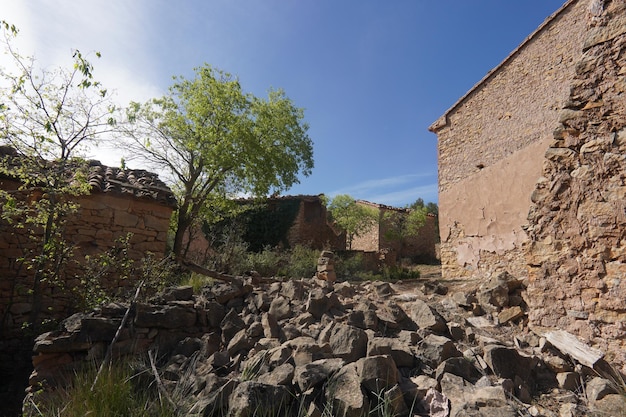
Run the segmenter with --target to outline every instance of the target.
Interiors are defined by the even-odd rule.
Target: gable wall
[[[402,243],[396,240],[387,239],[385,235],[388,228],[384,219],[385,213],[393,208],[362,202],[358,202],[358,204],[363,204],[376,208],[379,212],[379,222],[368,230],[354,237],[352,244],[352,250],[368,252],[377,252],[381,250],[390,249],[394,251],[399,258],[410,258],[420,262],[434,262],[437,260],[436,247],[437,243],[436,228],[437,216],[427,215],[424,223],[417,236],[405,239]]]
[[[559,111],[569,92],[569,87],[580,52],[584,32],[587,1],[570,1],[560,13],[543,27],[439,120],[431,128],[438,136],[439,170],[439,194],[442,274],[447,278],[488,274],[505,269],[518,276],[526,275],[525,262],[518,249],[528,239],[522,227],[526,222],[532,189],[541,174],[542,159],[559,116]]]

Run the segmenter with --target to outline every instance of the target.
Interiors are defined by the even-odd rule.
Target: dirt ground
[[[416,268],[420,273],[420,279],[435,280],[441,279],[441,265],[417,265]]]

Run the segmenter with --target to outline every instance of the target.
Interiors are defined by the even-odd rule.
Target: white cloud
[[[150,22],[150,11],[153,4],[148,0],[91,0],[87,2],[79,2],[75,0],[31,0],[27,1],[11,1],[3,4],[2,19],[19,28],[19,34],[12,42],[22,56],[34,56],[38,68],[52,69],[71,66],[73,51],[80,50],[94,66],[94,78],[107,88],[116,104],[123,107],[131,101],[143,101],[162,95],[165,91],[155,83],[158,66],[149,55],[151,35],[155,30]],[[118,164],[121,156],[120,151],[103,147],[94,150],[91,156],[107,164]],[[0,65],[9,68],[11,64],[7,56],[0,54]],[[103,55],[99,60],[95,55],[96,51]]]
[[[334,195],[341,194],[359,194],[368,193],[372,190],[383,188],[393,188],[404,184],[411,183],[421,178],[432,176],[432,173],[425,173],[423,174],[412,174],[386,178],[369,180],[347,187],[337,190],[330,194]]]
[[[418,198],[422,198],[426,202],[438,202],[438,187],[437,182],[433,184],[427,184],[392,192],[373,195],[369,197],[368,201],[394,206],[402,206],[410,204],[417,200]]]
[[[355,198],[388,205],[396,205],[401,206],[412,203],[420,197],[426,201],[437,201],[438,188],[436,183],[423,184],[424,181],[436,175],[429,173],[412,174],[378,179],[369,180],[347,187],[342,188],[329,193],[329,197],[333,197],[340,194],[348,194]]]

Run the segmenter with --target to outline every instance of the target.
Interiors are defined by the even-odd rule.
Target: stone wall
[[[534,203],[530,211],[528,232],[531,239],[526,250],[530,267],[530,284],[528,290],[531,324],[538,328],[544,327],[565,329],[609,352],[609,360],[625,365],[626,360],[626,225],[626,3],[622,0],[604,1],[604,10],[598,6],[585,22],[589,27],[576,67],[576,76],[571,85],[569,99],[560,112],[560,118],[550,147],[545,154],[543,174],[532,195]]]
[[[267,199],[258,207],[253,206],[259,202],[244,200],[241,204],[250,204],[252,214],[245,212],[237,218],[232,221],[245,229],[242,237],[246,242],[251,250],[260,250],[268,246],[273,247],[293,248],[298,245],[319,250],[344,250],[346,245],[345,233],[328,222],[327,210],[320,196],[306,195],[273,197]],[[204,233],[201,226],[197,224],[185,238],[185,244],[190,243],[187,258],[202,264],[210,257],[213,251],[211,244]]]
[[[526,222],[531,193],[537,178],[541,175],[541,159],[548,145],[561,108],[568,94],[575,64],[579,59],[583,36],[586,30],[585,18],[588,4],[587,0],[570,0],[531,35],[501,64],[492,71],[429,128],[438,135],[439,169],[439,197],[442,270],[445,278],[489,275],[504,270],[519,276],[526,276],[525,262],[520,250],[527,237],[522,227]]]
[[[85,269],[85,256],[103,254],[117,245],[116,240],[132,233],[127,250],[128,259],[137,261],[142,259],[150,252],[160,257],[165,253],[167,234],[174,203],[171,191],[152,174],[140,171],[114,169],[102,166],[94,161],[90,169],[89,183],[93,186],[92,194],[77,198],[79,209],[76,215],[68,221],[64,230],[67,241],[73,244],[73,260],[62,266],[61,275],[63,287],[43,283],[36,293],[40,295],[38,316],[36,320],[39,325],[50,325],[68,316],[76,305],[74,289],[87,290],[81,282]],[[19,414],[23,392],[32,368],[33,331],[31,327],[32,322],[34,277],[31,270],[27,269],[20,259],[33,253],[37,245],[37,231],[29,225],[20,228],[0,220],[0,405],[0,416],[14,416]],[[126,282],[112,275],[102,277],[101,282],[104,288],[117,289],[124,286]],[[20,184],[3,176],[0,180],[0,189],[16,193]]]
[[[385,212],[392,211],[402,212],[406,210],[360,200],[356,202],[379,210],[379,223],[375,225],[367,231],[353,238],[352,249],[355,250],[369,252],[377,252],[383,250],[393,250],[398,258],[409,258],[416,261],[429,263],[437,261],[436,244],[437,246],[437,234],[436,229],[438,218],[433,215],[428,215],[424,224],[416,237],[407,238],[402,241],[393,240],[386,238],[386,232],[389,226],[384,222]]]
[[[291,248],[300,245],[316,249],[342,250],[345,246],[345,233],[332,227],[328,221],[327,209],[319,196],[296,196],[300,201],[298,213],[287,235],[287,239]]]
[[[66,237],[74,246],[72,260],[64,268],[63,275],[67,289],[80,285],[80,275],[84,266],[76,263],[84,259],[86,255],[93,256],[104,253],[116,246],[116,241],[131,233],[127,257],[135,261],[142,260],[149,252],[161,257],[165,254],[167,233],[173,208],[147,199],[139,199],[129,195],[118,195],[110,193],[95,193],[78,199],[80,208],[75,218],[70,220],[65,228]],[[0,222],[0,313],[3,328],[9,335],[12,329],[20,330],[27,321],[31,310],[31,295],[29,290],[32,286],[32,274],[18,260],[27,255],[37,246],[31,235],[36,232],[29,228],[16,228],[4,222]],[[42,309],[43,318],[65,318],[71,305],[71,295],[65,294],[57,288],[45,288]],[[115,288],[120,284],[117,280],[113,283],[105,280],[101,284],[106,288]]]

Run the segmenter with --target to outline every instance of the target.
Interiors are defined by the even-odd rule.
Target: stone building
[[[527,230],[530,240],[526,252],[529,269],[528,301],[530,322],[536,328],[560,328],[575,334],[606,352],[609,361],[623,366],[622,371],[626,371],[626,5],[623,0],[593,1],[585,20],[587,30],[581,44],[574,77],[570,84],[570,90],[544,157],[542,175],[534,188]],[[588,1],[578,1],[589,6]]]
[[[561,108],[567,99],[587,28],[588,0],[569,0],[551,16],[500,64],[492,70],[428,128],[438,136],[439,180],[439,220],[440,224],[442,275],[447,278],[457,277],[482,276],[505,270],[517,276],[526,276],[526,262],[521,249],[528,236],[524,230],[531,202],[530,198],[536,181],[541,175],[544,154],[552,140],[552,133],[558,123]]]
[[[443,274],[445,278],[472,276],[482,278],[504,270],[518,277],[528,277],[529,324],[540,333],[545,329],[562,328],[607,352],[607,360],[620,365],[626,365],[626,203],[626,3],[622,0],[570,0],[551,16],[507,58],[430,127],[439,139],[439,179]]]
[[[352,243],[352,250],[368,252],[377,252],[391,250],[397,258],[408,258],[415,262],[430,263],[437,262],[437,257],[436,248],[437,244],[436,227],[437,217],[433,215],[428,215],[424,224],[419,231],[418,235],[400,240],[391,238],[388,234],[389,225],[385,218],[385,213],[390,212],[395,212],[401,215],[408,214],[408,209],[393,207],[361,200],[357,200],[357,204],[363,205],[377,209],[379,216],[379,222],[366,232],[354,237]]]
[[[315,249],[344,250],[346,243],[345,232],[341,231],[328,221],[327,209],[320,195],[298,195],[296,196],[273,196],[261,201],[255,200],[243,200],[237,201],[243,205],[248,205],[249,209],[245,211],[235,218],[225,222],[218,226],[225,227],[232,223],[237,225],[241,228],[242,238],[248,245],[250,251],[261,251],[264,247],[292,248],[299,245]],[[206,258],[211,256],[210,242],[200,227],[196,227],[186,238],[186,244],[190,243],[187,258],[203,263]]]
[[[171,215],[177,203],[171,191],[156,175],[146,171],[114,168],[101,165],[98,161],[90,161],[88,180],[92,193],[75,197],[79,211],[65,223],[63,231],[65,238],[72,246],[72,260],[62,270],[67,288],[76,287],[80,282],[73,276],[80,273],[81,263],[87,255],[92,256],[104,253],[116,246],[118,240],[130,235],[127,257],[138,262],[149,253],[163,256],[166,250],[167,235]],[[20,227],[1,221],[0,226],[0,310],[3,328],[20,328],[27,318],[30,311],[29,302],[30,294],[21,292],[18,288],[28,287],[31,273],[19,260],[28,255],[38,244],[31,236],[41,232],[28,226]],[[67,306],[66,301],[57,291],[50,289],[50,296],[44,299],[44,310],[65,318]],[[0,188],[19,196],[19,183],[6,176],[0,179]],[[118,283],[110,283],[112,288]],[[106,288],[109,283],[103,282]]]
[[[127,251],[128,258],[135,261],[143,259],[149,252],[157,256],[164,255],[171,214],[177,204],[170,189],[153,174],[146,171],[106,167],[95,161],[90,161],[88,179],[91,193],[77,197],[78,211],[64,226],[65,239],[73,246],[71,261],[64,265],[60,271],[63,287],[41,283],[38,292],[37,322],[43,323],[66,318],[75,306],[73,289],[85,289],[80,279],[85,270],[85,255],[95,256],[105,253],[117,245],[117,240],[131,234]],[[29,225],[21,223],[20,227],[0,220],[0,404],[0,415],[17,415],[23,393],[32,365],[32,336],[25,331],[33,318],[33,290],[34,282],[32,270],[26,267],[21,259],[35,251],[38,244],[37,234],[41,232]],[[0,176],[0,188],[18,198],[37,198],[37,189],[26,192],[19,190],[20,184],[9,176]],[[110,290],[124,284],[113,276],[101,279],[103,287]],[[12,158],[12,163],[19,164],[19,158],[12,148],[0,147],[0,156]]]

